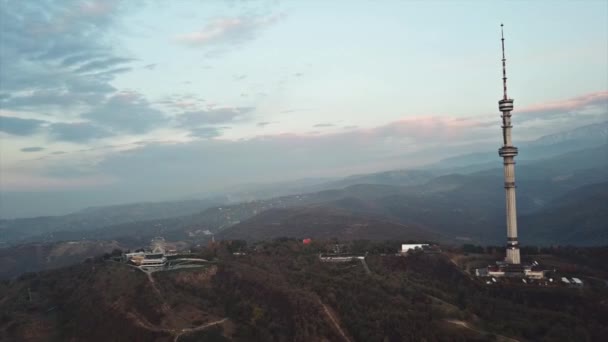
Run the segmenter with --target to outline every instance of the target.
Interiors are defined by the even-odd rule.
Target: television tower
[[[518,153],[518,149],[512,145],[511,128],[512,130],[511,117],[511,112],[513,109],[513,99],[508,98],[507,93],[506,60],[504,46],[504,41],[503,24],[501,24],[502,61],[503,83],[503,98],[498,102],[500,111],[502,112],[502,123],[503,145],[499,150],[499,155],[503,158],[504,172],[504,184],[506,195],[506,212],[507,240],[506,257],[505,262],[508,264],[520,264],[520,252],[518,242],[517,231],[516,196],[515,187],[515,163],[514,158]]]

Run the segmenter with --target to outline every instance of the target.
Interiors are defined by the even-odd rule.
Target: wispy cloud
[[[150,104],[142,94],[132,91],[123,91],[109,97],[104,103],[81,115],[82,118],[87,119],[99,125],[104,126],[116,132],[135,133],[144,133],[169,122],[168,117],[158,109],[152,108]]]
[[[118,15],[129,3],[111,0],[107,1],[90,1],[17,1],[10,4],[0,6],[0,31],[3,37],[0,58],[3,64],[0,70],[0,93],[12,95],[1,105],[5,108],[32,110],[40,109],[47,110],[49,105],[60,106],[71,106],[88,105],[101,101],[103,97],[116,90],[110,83],[116,74],[131,70],[121,65],[132,60],[117,54],[108,40],[104,39],[105,33],[116,21]]]
[[[248,117],[255,109],[254,107],[226,107],[222,108],[209,108],[204,110],[189,112],[180,115],[177,119],[181,127],[195,127],[205,125],[222,124],[244,119]]]
[[[79,143],[87,142],[93,140],[107,137],[115,135],[107,129],[88,122],[78,122],[76,123],[54,123],[49,126],[49,135],[55,140]]]
[[[176,41],[185,45],[202,47],[200,46],[231,44],[238,44],[255,38],[262,29],[278,22],[284,15],[272,15],[270,16],[247,16],[218,18],[211,21],[198,30],[176,36]]]
[[[221,128],[211,127],[198,127],[191,129],[191,131],[190,136],[198,138],[207,139],[213,138],[221,136]]]
[[[14,135],[19,135],[24,136],[33,134],[40,129],[41,126],[46,123],[45,121],[33,119],[24,119],[16,117],[6,116],[0,116],[0,132],[3,132]]]
[[[44,150],[46,148],[40,147],[28,147],[24,148],[21,148],[20,151],[23,152],[29,153],[32,152],[39,152]]]
[[[115,57],[109,58],[91,61],[78,67],[75,71],[81,73],[86,72],[101,71],[106,70],[114,66],[121,64],[127,63],[135,60],[131,58]]]
[[[524,133],[530,136],[538,136],[544,134],[554,133],[574,127],[591,124],[606,120],[608,113],[608,91],[599,91],[563,100],[545,102],[525,107],[519,108],[515,107],[513,115],[513,120],[518,127],[517,131],[520,135]]]
[[[418,166],[455,154],[462,153],[460,146],[473,146],[480,141],[495,141],[500,134],[500,121],[495,117],[464,117],[426,116],[408,117],[376,127],[362,128],[347,126],[342,130],[326,133],[315,131],[302,134],[268,134],[239,140],[217,139],[228,128],[220,125],[236,121],[239,115],[253,113],[253,108],[245,107],[240,110],[220,108],[186,116],[178,124],[188,130],[192,140],[180,142],[142,142],[125,151],[108,153],[88,171],[117,181],[116,186],[127,185],[133,189],[151,191],[158,185],[156,180],[161,177],[174,180],[171,187],[173,191],[185,193],[221,188],[222,184],[261,181],[274,181],[279,179],[335,175]],[[96,134],[94,130],[83,136],[62,136],[67,140],[89,139]],[[69,163],[53,171],[61,175],[63,167],[67,173],[72,167]],[[269,120],[256,123],[259,128],[268,125]],[[73,134],[92,128],[85,125],[85,129],[71,130]],[[158,160],[171,160],[171,163],[158,164]],[[194,183],[201,188],[192,188]]]
[[[291,109],[285,109],[280,111],[281,114],[286,114],[296,112],[298,112],[313,111],[317,109],[311,108],[307,108],[301,109],[303,108],[297,109],[298,108],[294,109],[293,108]]]
[[[369,129],[355,129],[327,134],[312,132],[305,134],[270,134],[240,140],[213,139],[221,134],[221,128],[204,126],[200,129],[192,129],[192,136],[203,138],[188,142],[165,144],[148,144],[117,154],[112,154],[99,164],[99,171],[134,187],[153,186],[152,180],[161,176],[179,180],[178,184],[190,184],[184,191],[196,191],[191,184],[196,184],[202,189],[222,188],[220,184],[256,181],[269,181],[291,177],[312,177],[338,173],[344,174],[355,171],[368,171],[417,165],[416,163],[429,162],[454,153],[458,145],[468,141],[472,133],[478,136],[488,129],[475,119],[456,119],[418,117],[398,121]],[[411,158],[407,156],[427,150],[435,149],[423,158]],[[159,165],[157,160],[171,159],[171,164]],[[148,173],[146,179],[139,176],[144,168]],[[497,130],[486,133],[494,135],[499,134]],[[260,122],[258,126],[264,126],[269,122]]]
[[[557,114],[581,110],[590,106],[600,106],[605,109],[608,108],[608,91],[599,91],[572,98],[566,100],[554,101],[532,105],[518,110],[519,113],[528,114]]]
[[[47,108],[50,106],[55,106],[64,108],[82,105],[93,105],[101,101],[106,93],[113,90],[111,86],[101,83],[93,83],[82,80],[74,80],[73,84],[67,89],[48,89],[36,90],[23,94],[12,96],[1,102],[3,107],[15,110],[37,110],[41,108]],[[78,88],[79,83],[82,87]]]

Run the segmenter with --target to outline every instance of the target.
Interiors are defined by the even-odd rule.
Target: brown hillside
[[[263,212],[222,232],[220,236],[225,239],[264,240],[283,237],[326,239],[337,238],[341,240],[386,240],[390,239],[413,240],[440,240],[442,236],[420,226],[412,225],[405,225],[363,216],[355,215],[347,211],[328,207],[300,207],[296,208],[273,209]]]

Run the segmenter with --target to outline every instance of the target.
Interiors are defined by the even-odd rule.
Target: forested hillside
[[[199,251],[201,257],[217,260],[204,268],[154,273],[149,276],[129,266],[99,259],[65,269],[23,276],[14,281],[0,283],[0,340],[63,341],[67,340],[112,341],[363,341],[506,341],[511,338],[521,341],[600,341],[608,332],[608,289],[602,284],[581,288],[542,288],[503,284],[487,286],[464,273],[452,260],[453,254],[433,254],[415,253],[406,257],[383,254],[394,247],[391,243],[362,242],[352,245],[352,250],[368,250],[368,273],[359,261],[335,264],[319,262],[318,254],[332,245],[321,240],[305,246],[298,240],[281,239],[246,246],[242,243],[223,243]],[[575,254],[599,261],[602,254],[579,251],[561,256],[576,263]],[[239,256],[231,255],[236,248],[247,253]],[[586,259],[585,265],[594,265]]]

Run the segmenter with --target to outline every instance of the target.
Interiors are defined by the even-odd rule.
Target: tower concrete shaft
[[[516,192],[515,179],[515,163],[514,158],[518,155],[518,150],[512,143],[512,139],[511,132],[512,128],[511,119],[511,112],[513,109],[513,99],[508,98],[507,91],[506,62],[504,47],[504,34],[502,34],[502,29],[503,25],[501,24],[502,61],[503,79],[503,97],[499,102],[499,109],[502,113],[502,122],[503,144],[499,151],[499,155],[503,158],[504,172],[504,185],[506,197],[506,215],[507,235],[506,262],[510,264],[521,264],[517,233]]]

